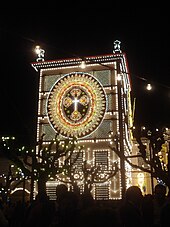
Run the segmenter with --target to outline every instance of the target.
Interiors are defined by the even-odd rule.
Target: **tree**
[[[33,197],[33,190],[34,182],[37,181],[38,185],[38,193],[40,194],[46,192],[46,182],[51,179],[57,179],[65,183],[68,183],[72,185],[74,191],[76,190],[80,190],[78,184],[83,186],[84,190],[90,192],[92,188],[93,184],[101,183],[105,182],[116,174],[118,170],[117,163],[115,163],[108,169],[103,169],[103,166],[92,166],[87,163],[87,161],[82,162],[81,169],[77,168],[76,162],[84,146],[77,146],[77,138],[61,139],[60,135],[56,134],[55,138],[47,144],[43,143],[44,133],[40,139],[36,146],[36,150],[26,147],[19,148],[14,144],[10,145],[10,140],[1,140],[0,145],[0,152],[9,160],[22,170],[22,174],[29,179],[31,179],[32,184],[31,185],[31,200]]]
[[[11,140],[1,139],[0,144],[0,152],[9,160],[22,170],[22,173],[27,177],[32,179],[32,193],[33,191],[33,185],[34,181],[38,181],[38,193],[44,193],[46,190],[46,183],[50,177],[54,177],[59,173],[63,172],[63,167],[59,165],[59,158],[64,157],[73,152],[76,146],[76,138],[71,139],[73,140],[67,139],[61,141],[57,133],[55,137],[48,145],[43,145],[43,134],[38,144],[38,152],[35,152],[35,150],[27,147],[18,148],[16,144]]]
[[[80,191],[80,187],[82,187],[84,191],[85,192],[90,193],[92,189],[94,184],[100,184],[105,182],[111,178],[115,176],[118,171],[118,166],[116,162],[109,168],[111,169],[103,169],[103,167],[101,166],[90,166],[92,165],[88,163],[87,160],[83,161],[81,168],[78,168],[76,165],[76,161],[79,155],[79,153],[77,153],[76,158],[71,160],[73,160],[69,165],[63,166],[64,173],[67,178],[66,179],[58,178],[58,179],[64,183],[72,184],[74,191]],[[69,162],[71,159],[71,158],[70,157]]]
[[[166,152],[165,156],[162,155],[163,149],[163,145],[164,145],[166,141],[165,137],[166,135],[164,130],[162,131],[160,130],[151,132],[151,131],[146,132],[144,131],[138,131],[140,130],[132,132],[134,133],[134,137],[139,145],[138,144],[138,148],[139,154],[135,156],[138,157],[142,158],[142,159],[146,165],[142,166],[134,164],[132,161],[131,156],[125,156],[124,154],[124,160],[128,163],[134,168],[140,169],[142,171],[150,173],[152,177],[153,177],[162,181],[168,188],[170,191],[170,161],[169,148]],[[148,151],[146,145],[143,144],[142,139],[143,137],[147,138],[149,142],[149,149]],[[111,146],[111,147],[120,158],[120,152],[117,148],[117,144],[116,146]],[[111,137],[115,144],[119,143],[118,142],[118,138],[116,135]]]
[[[25,177],[24,179],[23,174],[21,170],[13,165],[9,164],[8,168],[8,172],[5,174],[4,172],[0,177],[1,182],[0,185],[1,190],[0,194],[3,200],[3,201],[7,202],[9,198],[12,191],[16,189],[15,188],[21,184],[21,183],[24,184]]]

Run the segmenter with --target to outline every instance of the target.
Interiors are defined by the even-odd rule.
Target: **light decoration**
[[[152,90],[152,86],[149,82],[146,87],[146,88],[148,91]]]
[[[14,164],[10,164],[12,165],[9,165],[8,173],[6,174],[4,174],[0,175],[0,181],[3,182],[2,185],[2,191],[0,191],[0,196],[4,197],[4,194],[6,194],[7,198],[5,199],[9,198],[9,195],[12,194],[13,190],[11,189],[17,186],[15,185],[18,185],[24,181],[25,180],[29,179],[29,177],[24,175],[24,174],[20,168],[17,168]],[[11,139],[10,136],[7,140]],[[4,141],[6,141],[5,139]],[[13,138],[14,140],[14,137]]]
[[[107,119],[114,115],[115,125],[114,123],[113,130],[119,135],[120,132],[118,122],[119,121],[118,117],[118,106],[117,85],[116,86],[118,73],[117,64],[117,59],[120,63],[120,68],[122,79],[122,87],[121,91],[122,95],[126,95],[129,91],[130,85],[125,84],[130,82],[128,76],[126,60],[124,54],[121,53],[120,46],[120,41],[117,40],[114,44],[114,48],[113,53],[115,54],[110,55],[98,56],[86,57],[86,66],[89,73],[93,68],[97,67],[97,69],[103,70],[105,67],[111,70],[112,80],[110,80],[111,85],[108,89],[105,85],[104,88],[105,92],[109,93],[112,92],[113,96],[114,107],[114,111],[111,111],[104,114]],[[66,73],[72,70],[78,71],[81,63],[82,63],[82,59],[74,58],[76,59],[66,59],[62,60],[41,62],[33,63],[32,65],[37,72],[40,68],[40,75],[53,75],[54,72],[58,74],[58,72],[62,73],[61,75]],[[85,135],[80,136],[80,142],[77,143],[87,143],[88,147],[90,142],[93,148],[95,146],[100,146],[100,143],[104,142],[108,142],[111,140],[108,138],[91,138],[87,137],[93,132],[90,132]],[[40,108],[39,117],[38,115],[39,124],[38,128],[40,129],[37,134],[37,139],[40,134],[42,130],[40,124],[47,124],[47,117],[42,115],[42,102]],[[130,142],[126,141],[126,139],[129,139],[128,126],[126,125],[125,139],[123,141],[125,145],[126,153],[128,153],[131,146]],[[39,100],[44,99],[44,100],[50,97],[51,89],[49,93],[45,91],[40,90],[41,94]],[[124,106],[127,113],[130,108],[124,100],[121,104],[123,110]],[[87,155],[83,158],[89,158],[94,163],[94,156],[92,159],[91,154]],[[126,113],[122,113],[123,122],[125,121]],[[57,126],[52,124],[54,122],[48,121],[53,128]],[[77,107],[79,103],[78,100],[75,100],[75,106]],[[89,152],[93,154],[93,149],[91,148]],[[43,84],[41,84],[40,89],[43,89]],[[117,102],[117,108],[115,108],[115,102]],[[67,137],[68,137],[68,134],[62,134]],[[44,83],[43,80],[44,79],[42,76],[42,83]],[[117,124],[117,130],[114,128]],[[61,116],[67,116],[67,114],[63,115]],[[46,144],[49,142],[47,141],[44,143]],[[46,97],[44,93],[44,92],[46,92]],[[110,163],[110,157],[108,157]],[[118,184],[120,181],[118,178]],[[92,131],[94,132],[97,128]],[[108,190],[112,191],[111,188]],[[49,119],[49,113],[48,116]],[[116,189],[113,190],[116,191]],[[116,196],[119,194],[115,195]]]
[[[117,80],[120,81],[122,80],[122,75],[120,74],[117,75]]]
[[[80,68],[85,69],[86,68],[86,64],[84,60],[83,60],[80,65]]]
[[[141,172],[137,174],[137,178],[138,184],[141,190],[142,191],[143,191],[144,181],[145,177],[143,172],[142,174]]]
[[[121,53],[122,52],[120,48],[120,46],[121,42],[119,40],[115,40],[117,41],[114,41],[113,51],[114,55],[116,53]]]
[[[62,135],[66,137],[76,137],[81,138],[92,133],[96,129],[98,128],[102,121],[104,117],[106,109],[106,95],[104,90],[100,82],[91,75],[87,73],[74,73],[67,74],[56,82],[52,89],[48,98],[47,106],[47,110],[49,118],[50,123],[54,129]]]
[[[35,48],[35,52],[37,55],[37,59],[36,60],[37,62],[41,61],[45,61],[44,60],[45,49],[44,51],[38,44]]]
[[[73,59],[67,59],[54,61],[50,61],[36,62],[31,64],[33,68],[37,71],[39,70],[37,69],[41,69],[42,73],[45,69],[45,71],[57,70],[64,69],[77,69],[79,68],[82,61],[80,58],[77,58]],[[122,58],[122,54],[118,54],[118,52],[115,57],[113,54],[110,54],[102,56],[98,56],[86,57],[86,64],[87,62],[86,67],[92,67],[90,66],[96,67],[94,66],[99,66],[100,63],[104,63],[103,67],[109,67],[109,65],[115,65],[115,60],[119,60]],[[116,68],[112,68],[112,70],[116,70]]]
[[[12,195],[13,194],[17,191],[21,191],[25,190],[25,193],[26,191],[29,195],[30,193],[31,192],[27,189],[23,189],[22,187],[18,187],[16,188],[13,190],[12,190],[10,194]]]
[[[130,104],[128,107],[128,102],[131,99],[125,100],[124,96],[126,93],[126,97],[128,95],[130,87],[129,87],[125,84],[129,81],[125,72],[125,74],[121,73],[123,74],[117,74],[116,79],[117,90],[116,93],[116,107],[117,111],[121,111],[118,109],[121,108],[122,110],[122,123],[123,123],[122,127],[124,131],[123,136],[124,134],[123,142],[122,140],[124,153],[129,154],[129,153],[132,148],[132,140],[131,142],[132,137],[130,135],[128,131],[129,130],[128,127],[130,126],[130,122],[125,122],[125,113],[129,114],[127,118],[131,117],[129,116],[131,112],[129,112],[131,107]],[[126,176],[125,187],[131,183],[131,167],[125,163],[125,170]],[[118,120],[117,122],[117,131],[116,133],[118,137],[119,138],[120,133],[119,122]],[[117,143],[117,147],[119,153],[120,151],[120,145],[119,140],[117,142],[115,141]],[[120,188],[123,188],[122,182],[120,182]],[[121,97],[119,104],[118,102],[118,96]],[[119,92],[118,91],[118,86],[121,86]],[[113,143],[112,139],[110,144],[112,145]],[[114,140],[114,136],[112,135],[111,136]],[[121,176],[119,173],[119,178],[121,178]]]

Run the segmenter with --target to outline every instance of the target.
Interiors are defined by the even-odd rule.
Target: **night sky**
[[[135,127],[143,126],[155,128],[170,127],[170,110],[169,106],[170,100],[170,70],[169,57],[170,47],[169,43],[170,37],[169,28],[170,14],[164,13],[158,8],[145,8],[126,10],[102,7],[84,7],[82,11],[76,8],[64,10],[55,10],[47,11],[39,10],[38,14],[36,9],[27,12],[21,11],[13,15],[7,14],[5,10],[0,16],[0,32],[1,54],[0,80],[1,108],[1,116],[0,135],[9,135],[22,136],[26,142],[33,143],[35,137],[37,100],[38,90],[38,73],[31,67],[31,63],[35,61],[36,57],[34,52],[34,48],[38,43],[45,51],[45,60],[53,60],[57,59],[107,54],[112,54],[113,46],[113,42],[117,39],[121,41],[121,50],[126,53],[132,84],[132,98],[136,97],[135,122]],[[153,90],[149,92],[144,88],[147,83],[153,84]]]

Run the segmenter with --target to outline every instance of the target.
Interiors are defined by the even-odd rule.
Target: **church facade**
[[[83,185],[81,180],[82,163],[86,162],[90,168],[98,168],[99,172],[99,181],[93,184],[91,192],[94,198],[98,200],[121,199],[127,187],[132,184],[132,174],[131,167],[124,161],[124,155],[130,155],[132,151],[133,140],[132,131],[133,121],[132,117],[131,94],[131,84],[126,55],[120,50],[120,41],[115,41],[114,46],[113,53],[104,55],[94,56],[88,56],[81,58],[74,58],[45,61],[40,55],[36,62],[32,63],[32,67],[39,73],[39,92],[37,122],[37,143],[44,134],[43,145],[47,144],[55,138],[56,133],[60,135],[61,140],[67,138],[72,139],[76,136],[79,145],[84,145],[76,162],[75,169],[77,169],[75,181],[83,192]],[[57,178],[47,182],[47,192],[51,198],[55,198],[55,187],[63,181]],[[117,166],[117,172],[111,177],[104,181],[101,179],[106,178],[115,170],[115,166]]]

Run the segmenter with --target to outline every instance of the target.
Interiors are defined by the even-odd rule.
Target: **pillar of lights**
[[[116,40],[114,44],[113,54],[108,54],[96,56],[89,56],[84,58],[85,67],[80,67],[83,59],[79,58],[62,59],[47,61],[37,61],[32,63],[32,67],[39,73],[39,93],[37,119],[37,142],[44,133],[43,141],[44,145],[49,143],[55,136],[57,131],[61,138],[73,138],[74,136],[78,138],[78,144],[84,145],[81,155],[76,165],[80,167],[83,161],[87,160],[88,166],[100,166],[105,176],[115,162],[119,164],[119,169],[124,168],[123,170],[117,172],[113,178],[108,179],[108,181],[94,184],[91,192],[96,200],[113,200],[121,199],[123,192],[127,186],[127,178],[130,176],[128,168],[128,175],[125,174],[127,168],[110,146],[110,142],[109,131],[116,135],[121,135],[121,139],[118,143],[117,149],[126,154],[130,154],[132,143],[132,137],[129,128],[131,128],[131,107],[130,92],[131,88],[127,61],[125,53],[122,53],[120,46],[120,41]],[[59,181],[66,177],[63,173],[51,181],[47,182],[47,190],[50,194],[52,188],[55,190],[56,185],[62,183]],[[76,173],[75,181],[79,179],[78,185],[82,189],[82,178]],[[48,194],[52,197],[56,196]],[[61,165],[63,160],[61,159]]]

